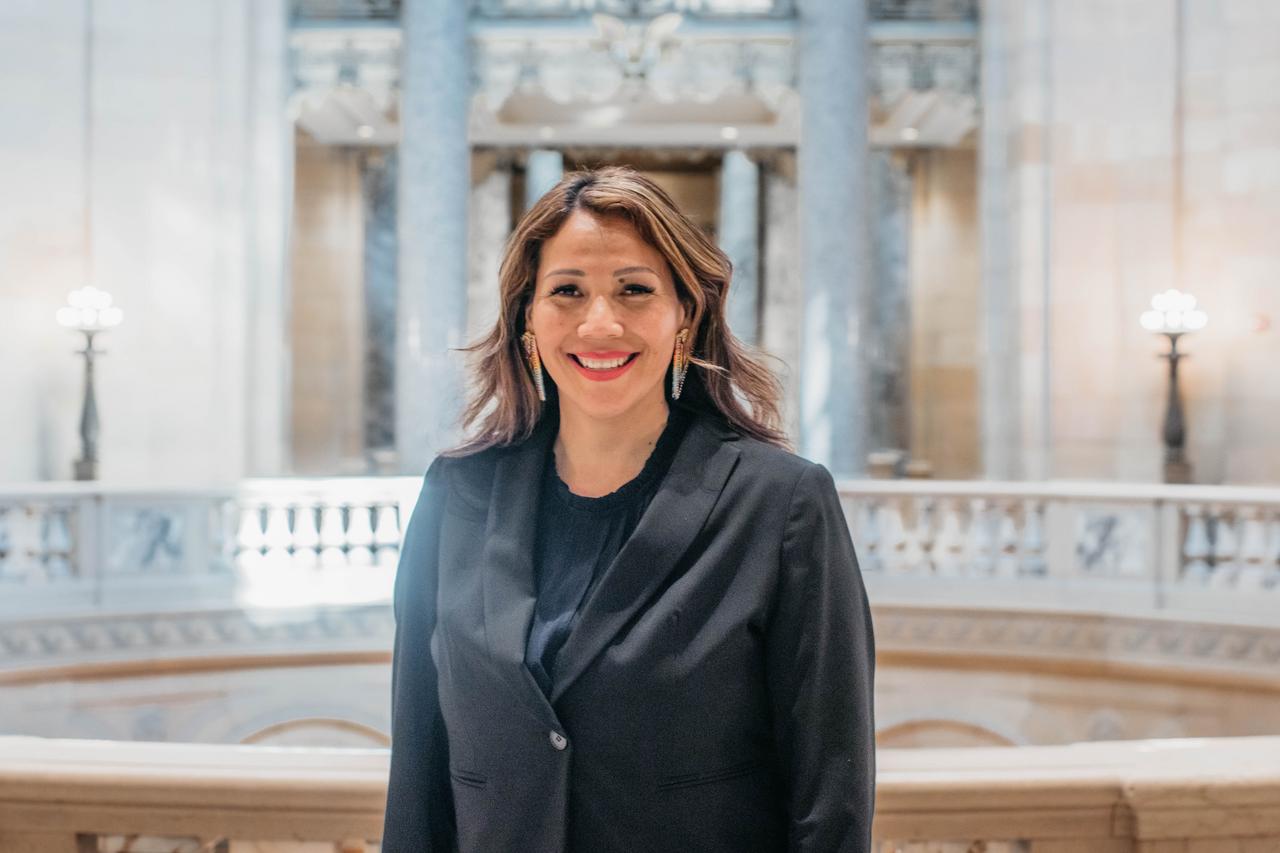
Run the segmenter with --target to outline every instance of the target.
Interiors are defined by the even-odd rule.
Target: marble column
[[[528,152],[526,163],[524,209],[528,210],[535,203],[563,177],[564,169],[564,158],[561,152],[549,149],[535,149]]]
[[[801,209],[801,263],[804,297],[802,342],[800,454],[827,466],[836,477],[855,477],[865,473],[868,447],[868,401],[866,374],[866,307],[871,265],[868,250],[867,134],[867,14],[866,3],[801,0],[798,57],[802,118],[801,139],[798,152],[798,179]]]
[[[467,251],[470,162],[467,128],[470,82],[467,43],[467,4],[446,0],[405,0],[402,7],[401,89],[398,210],[399,244],[399,278],[395,380],[397,465],[403,473],[421,475],[439,450],[461,438],[455,424],[464,398],[462,354],[449,351],[463,344],[467,309],[468,256]]]
[[[499,275],[503,251],[511,230],[512,212],[512,169],[509,163],[495,162],[488,165],[488,173],[477,177],[471,196],[467,336],[471,341],[485,333],[496,324],[500,308]]]
[[[791,152],[776,152],[764,169],[764,209],[763,302],[761,338],[763,349],[777,359],[767,362],[780,380],[783,390],[782,408],[785,432],[794,439],[799,433],[799,378],[802,372],[800,352],[802,297],[798,263],[799,241],[799,216],[794,157]]]
[[[982,119],[979,152],[979,215],[981,234],[981,305],[979,336],[979,370],[982,473],[985,479],[1012,480],[1022,476],[1022,364],[1021,307],[1016,274],[1018,236],[1012,222],[1017,213],[1015,174],[1010,143],[1016,139],[1010,130],[1018,119],[1013,103],[1014,87],[1010,72],[1010,17],[1015,14],[1008,0],[983,0],[981,36],[981,87]]]
[[[365,158],[362,176],[364,199],[364,235],[363,258],[364,298],[364,404],[363,419],[364,447],[372,472],[394,473],[395,421],[395,364],[398,275],[397,207],[396,202],[398,164],[395,150],[385,152],[374,152]]]
[[[288,335],[290,264],[288,248],[294,187],[294,126],[286,111],[292,70],[288,50],[288,4],[283,0],[265,0],[246,13],[249,24],[249,64],[245,80],[248,103],[248,159],[245,214],[248,320],[246,360],[251,367],[247,372],[247,475],[252,476],[281,476],[290,470],[290,413],[289,363],[291,347]]]
[[[869,154],[870,191],[873,237],[871,248],[874,270],[868,313],[872,320],[868,333],[869,450],[905,450],[909,449],[909,389],[911,342],[911,287],[909,267],[912,209],[912,181],[905,155],[882,148]]]
[[[720,246],[728,255],[733,265],[733,273],[727,307],[729,327],[738,338],[752,346],[759,342],[759,195],[760,177],[758,165],[741,150],[729,150],[724,156],[720,178],[718,233]]]

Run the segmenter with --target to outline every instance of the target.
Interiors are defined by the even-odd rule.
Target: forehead
[[[595,259],[604,262],[617,259],[628,258],[651,265],[666,265],[661,253],[644,239],[629,221],[619,216],[602,216],[583,210],[576,210],[567,217],[557,232],[544,243],[541,254],[542,264],[555,260],[575,259],[581,261]]]

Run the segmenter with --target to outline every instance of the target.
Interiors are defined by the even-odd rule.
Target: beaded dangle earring
[[[672,371],[672,389],[671,393],[672,399],[678,399],[680,395],[692,353],[687,348],[688,328],[681,330],[676,337]]]
[[[545,390],[542,367],[536,344],[536,339],[532,332],[526,330],[522,336],[522,340],[539,398],[542,402],[546,401]]]

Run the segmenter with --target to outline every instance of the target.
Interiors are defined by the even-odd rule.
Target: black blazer
[[[557,658],[549,702],[524,665],[524,649],[535,601],[532,559],[538,485],[553,430],[546,416],[526,442],[458,458],[438,457],[431,463],[405,536],[394,592],[396,628],[392,681],[392,748],[383,853],[785,853],[865,853],[870,850],[875,778],[873,703],[874,641],[869,607],[849,531],[828,468],[731,430],[719,416],[701,411],[686,432],[669,471],[630,538],[583,603],[577,622]]]

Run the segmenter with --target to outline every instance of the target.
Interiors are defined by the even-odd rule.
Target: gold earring
[[[691,356],[691,352],[687,349],[688,328],[681,330],[676,337],[675,349],[673,358],[672,389],[671,393],[672,399],[678,399],[681,392]]]
[[[542,367],[536,344],[536,339],[532,332],[526,331],[521,335],[530,368],[532,372],[535,386],[540,400],[545,402],[546,398]]]

